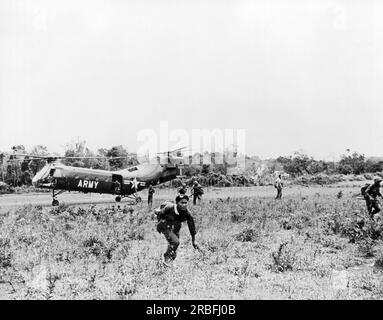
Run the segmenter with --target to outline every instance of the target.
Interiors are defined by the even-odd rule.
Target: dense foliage
[[[315,159],[303,153],[297,152],[292,156],[286,157],[280,157],[263,161],[256,157],[246,157],[246,166],[240,174],[228,174],[230,165],[226,163],[215,164],[215,153],[210,157],[213,161],[209,164],[202,163],[202,156],[196,154],[192,157],[201,159],[192,163],[198,163],[184,168],[183,172],[188,182],[197,179],[202,185],[224,187],[235,186],[268,185],[273,183],[275,172],[284,172],[287,178],[291,179],[300,184],[308,183],[321,184],[327,184],[342,181],[341,175],[361,175],[367,173],[383,173],[383,161],[370,159],[361,154],[347,150],[346,154],[338,161],[329,162]],[[122,146],[114,146],[109,149],[101,148],[94,152],[87,147],[85,141],[77,141],[66,146],[65,157],[89,157],[84,159],[68,159],[63,162],[72,166],[111,170],[117,170],[138,164],[137,155],[129,152]],[[12,156],[12,152],[0,153],[0,180],[10,187],[25,186],[31,185],[32,178],[46,163],[42,160],[17,161],[11,162],[6,161]],[[14,152],[21,153],[28,153],[45,156],[50,154],[46,147],[39,145],[30,150],[25,150],[25,146],[19,145],[12,148]],[[181,182],[174,181],[170,184],[177,187]],[[104,157],[124,157],[117,159],[108,160]],[[2,192],[7,189],[3,186],[0,190]]]

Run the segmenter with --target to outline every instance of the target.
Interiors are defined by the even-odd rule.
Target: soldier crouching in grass
[[[165,266],[176,258],[176,252],[179,245],[180,244],[179,237],[182,222],[187,221],[192,240],[192,244],[195,249],[199,249],[195,241],[196,230],[194,220],[190,212],[187,207],[189,199],[188,195],[178,195],[176,198],[176,204],[170,202],[166,202],[158,209],[154,211],[158,218],[157,231],[164,234],[165,237],[168,242],[168,247],[164,255]]]

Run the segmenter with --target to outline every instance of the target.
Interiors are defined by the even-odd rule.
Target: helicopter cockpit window
[[[38,171],[34,178],[35,181],[44,180],[46,179],[49,174],[49,170],[50,166],[48,165],[44,166],[39,172]]]
[[[61,178],[62,176],[62,169],[58,168],[56,168],[54,173],[54,177],[57,178]]]
[[[46,176],[46,181],[48,182],[52,182],[54,178],[54,174],[56,170],[55,168],[51,168],[49,171],[47,178]]]
[[[127,170],[130,172],[135,171],[139,169],[136,167],[134,167]]]

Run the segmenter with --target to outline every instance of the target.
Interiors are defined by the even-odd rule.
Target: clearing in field
[[[65,205],[54,208],[35,205],[27,205],[17,208],[3,208],[0,217],[0,298],[5,299],[383,299],[383,254],[382,237],[383,225],[380,220],[370,221],[365,214],[365,203],[350,196],[359,189],[350,189],[340,195],[338,188],[315,188],[315,192],[305,193],[291,191],[280,201],[274,200],[274,193],[268,196],[262,193],[229,199],[228,194],[211,197],[207,196],[200,205],[191,207],[197,226],[197,241],[201,247],[199,251],[193,249],[186,224],[181,231],[181,242],[176,260],[169,268],[163,266],[162,257],[167,245],[163,236],[156,231],[154,218],[145,205],[134,207],[122,204],[120,208],[111,204]],[[162,199],[157,198],[154,207],[160,204]]]

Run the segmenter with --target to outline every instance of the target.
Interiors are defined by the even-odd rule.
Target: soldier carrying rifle
[[[361,192],[365,199],[368,212],[371,218],[376,214],[380,212],[381,210],[378,199],[377,200],[378,196],[382,198],[383,198],[380,192],[380,184],[382,180],[382,178],[377,176],[375,177],[374,178],[374,182],[371,184],[366,184],[363,188],[362,186]]]
[[[193,201],[193,205],[196,205],[197,203],[197,199],[200,203],[201,199],[201,198],[204,193],[202,186],[197,182],[199,181],[194,181],[194,183],[192,189]]]

